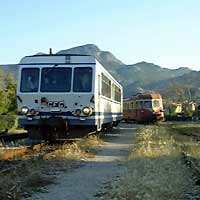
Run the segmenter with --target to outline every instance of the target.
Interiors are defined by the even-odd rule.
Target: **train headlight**
[[[76,115],[79,116],[81,115],[81,110],[80,109],[76,109],[75,112]]]
[[[28,107],[22,107],[21,110],[22,115],[23,114],[27,114],[29,110]]]
[[[91,115],[92,113],[92,108],[88,107],[84,107],[82,110],[82,112],[86,115]]]

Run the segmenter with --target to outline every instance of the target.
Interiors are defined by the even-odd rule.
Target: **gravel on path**
[[[122,174],[124,170],[123,162],[125,161],[128,154],[130,148],[133,143],[135,132],[137,125],[132,124],[128,124],[122,123],[117,128],[113,129],[110,133],[105,135],[105,144],[98,149],[95,157],[91,158],[81,161],[81,165],[77,168],[70,172],[64,173],[60,175],[56,184],[47,187],[47,193],[35,193],[30,199],[37,200],[89,200],[96,199],[95,196],[99,191],[105,184],[114,180]]]

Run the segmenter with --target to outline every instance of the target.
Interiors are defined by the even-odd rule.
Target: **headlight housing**
[[[92,114],[92,108],[88,107],[84,107],[82,110],[83,114],[87,115],[88,116]]]
[[[39,112],[37,110],[33,109],[32,108],[29,112],[29,114],[33,116],[38,115]]]
[[[28,107],[22,107],[21,109],[21,113],[25,115],[25,113],[26,115],[29,111]]]
[[[80,109],[76,109],[75,111],[75,115],[78,116],[82,115],[81,114],[81,110]]]

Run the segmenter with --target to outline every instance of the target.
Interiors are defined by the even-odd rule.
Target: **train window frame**
[[[135,105],[136,109],[139,109],[139,102],[137,101],[136,100]]]
[[[102,73],[101,78],[102,76],[101,81],[101,92],[102,96],[109,98],[111,98],[111,81],[107,76]]]
[[[70,67],[58,67],[54,68],[50,67],[45,67],[41,69],[41,77],[40,92],[45,93],[51,93],[53,92],[58,93],[63,92],[61,93],[66,92],[64,93],[68,92],[67,93],[71,92],[72,76],[72,68]],[[67,86],[69,87],[61,90],[55,90],[55,89],[55,87],[51,87],[53,88],[54,88],[54,89],[50,90],[48,88],[48,90],[43,88],[44,86],[43,82],[45,77],[42,77],[46,74],[44,74],[46,69],[47,71],[49,68],[49,72],[55,70],[69,70],[69,75],[68,79],[65,80],[69,80],[68,83],[69,86]],[[59,85],[61,85],[60,83]]]
[[[34,67],[36,68],[22,68],[21,72],[20,83],[20,92],[25,93],[34,93],[38,92],[39,86],[40,70],[41,69]],[[36,71],[37,75],[33,77],[32,75],[32,78],[30,74],[30,76],[24,75],[23,74],[25,70],[31,70],[29,71],[33,70],[37,71],[37,73]],[[25,87],[23,86],[27,87],[27,85],[30,85],[30,88],[31,89],[31,87],[35,87],[32,90],[24,90],[23,91],[22,86]],[[23,82],[24,79],[27,79],[27,82]],[[33,82],[33,78],[35,79],[36,78],[35,82],[34,80]]]
[[[139,101],[139,109],[143,109],[144,108],[143,105],[143,101]]]
[[[73,92],[78,93],[88,93],[92,92],[93,76],[93,68],[91,67],[75,67],[73,73]],[[81,83],[80,79],[79,81],[76,80],[77,76],[76,75],[76,70],[77,70],[79,69],[89,69],[91,70],[91,74],[90,74],[91,76],[89,77],[90,79],[88,83],[90,84],[88,89],[84,89],[86,90],[82,89],[83,90],[79,89],[81,90],[76,89],[79,87],[75,88],[75,87],[77,83]],[[79,86],[83,88],[86,86],[80,85]],[[82,76],[81,78],[83,78],[83,74]],[[88,79],[84,79],[87,80],[88,82]],[[78,77],[80,78],[80,76]]]
[[[98,75],[98,95],[101,95],[101,77],[102,76]]]
[[[121,88],[116,85],[117,84],[112,83],[112,99],[118,102],[121,102],[121,97],[122,93],[121,92]]]

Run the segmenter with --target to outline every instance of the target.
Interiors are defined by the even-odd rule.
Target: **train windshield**
[[[152,102],[150,101],[144,101],[143,107],[146,108],[152,108]]]
[[[72,69],[70,68],[62,68],[58,67],[60,68],[43,68],[42,70],[41,87],[40,91],[43,92],[70,92],[71,86]]]
[[[39,68],[23,68],[21,74],[21,78],[20,91],[23,92],[36,92],[38,91],[39,79]]]
[[[160,102],[158,100],[154,100],[153,103],[153,107],[160,107]]]
[[[75,67],[74,73],[73,90],[73,92],[91,92],[92,88],[92,68],[88,67],[77,67],[76,69]]]

